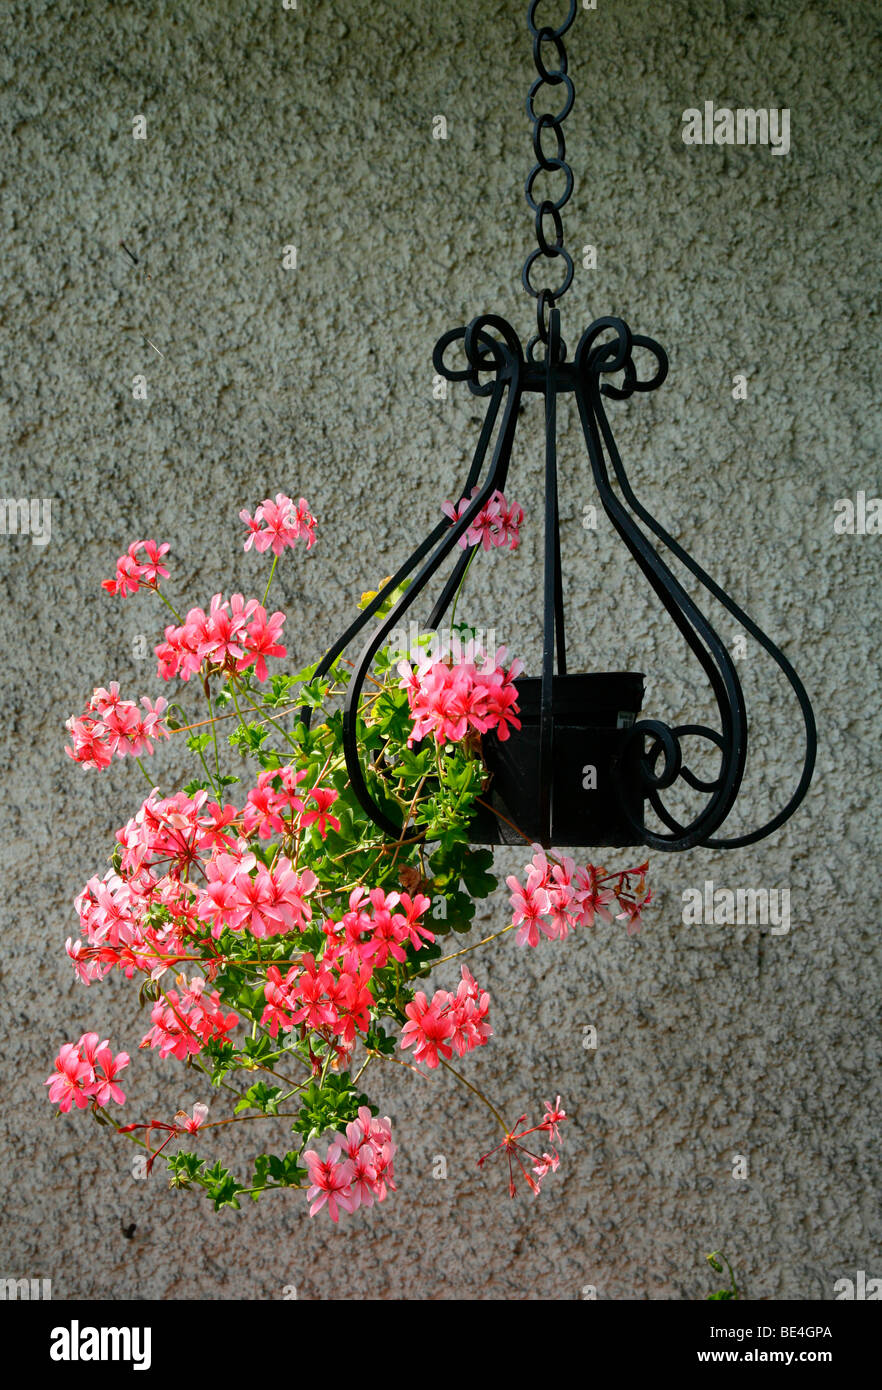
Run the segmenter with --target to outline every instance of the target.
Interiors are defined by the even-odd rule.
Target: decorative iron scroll
[[[521,397],[528,390],[545,396],[546,491],[545,496],[544,627],[540,721],[540,794],[543,843],[551,844],[552,754],[554,739],[553,672],[567,673],[556,468],[556,401],[561,392],[574,392],[597,491],[606,514],[703,669],[717,705],[720,729],[694,723],[670,727],[659,720],[641,719],[631,728],[626,742],[638,744],[644,796],[667,831],[652,831],[619,801],[637,841],[663,851],[685,850],[696,845],[736,849],[772,834],[794,813],[810,784],[816,753],[816,730],[811,704],[800,679],[779,648],[686,552],[639,501],[631,488],[606,415],[604,399],[619,400],[660,387],[669,366],[663,348],[651,338],[636,334],[619,317],[598,318],[583,334],[570,364],[560,337],[559,310],[550,308],[545,362],[528,361],[512,326],[490,313],[442,336],[433,353],[434,369],[451,382],[465,382],[472,393],[489,399],[473,460],[460,497],[475,495],[458,521],[441,520],[328,652],[315,673],[322,677],[341,653],[359,636],[402,582],[413,575],[410,587],[373,631],[355,663],[344,706],[344,753],[352,787],[363,808],[385,832],[398,836],[402,829],[374,799],[366,782],[356,737],[358,705],[375,656],[427,586],[492,494],[505,489]],[[715,837],[738,797],[747,758],[748,727],[744,696],[732,657],[718,634],[636,521],[640,521],[773,658],[795,692],[804,721],[806,749],[801,775],[790,800],[757,830],[727,838]],[[662,793],[678,780],[709,797],[701,812],[683,825],[663,803]],[[701,779],[684,763],[682,740],[698,736],[720,751],[720,768],[715,778]],[[433,606],[426,628],[436,630],[456,594],[469,557],[463,551]],[[636,349],[655,359],[652,375],[641,377],[634,356]],[[466,366],[449,367],[444,356],[461,341]],[[625,506],[611,485],[610,468],[624,500]],[[308,726],[309,710],[299,713]]]

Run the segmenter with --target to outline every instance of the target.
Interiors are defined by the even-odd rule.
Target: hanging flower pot
[[[551,834],[542,822],[540,776],[540,725],[541,679],[522,677],[516,681],[521,727],[503,741],[494,731],[483,737],[483,754],[490,780],[482,799],[485,803],[472,822],[470,837],[474,843],[523,843],[523,837],[560,846],[622,846],[640,843],[632,828],[642,816],[643,790],[637,745],[628,735],[640,712],[644,690],[643,673],[618,672],[554,676],[552,687],[554,738],[551,772]],[[611,800],[607,792],[615,786],[618,798]]]

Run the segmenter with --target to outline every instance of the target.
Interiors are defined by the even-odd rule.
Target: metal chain
[[[562,123],[571,111],[574,100],[574,86],[567,72],[568,64],[563,38],[576,18],[577,0],[569,0],[568,15],[557,28],[536,24],[536,11],[543,0],[531,0],[526,23],[533,38],[533,58],[538,75],[528,94],[526,108],[533,125],[533,146],[536,162],[526,179],[525,192],[527,203],[535,215],[537,246],[528,256],[523,266],[522,283],[529,294],[537,300],[537,333],[528,343],[527,354],[531,362],[536,343],[548,344],[548,314],[571,286],[574,272],[573,260],[564,247],[561,211],[573,193],[574,181],[572,169],[567,162]],[[557,288],[535,288],[531,280],[531,271],[539,257],[563,260],[564,272]],[[556,201],[545,199],[537,202],[532,191],[536,177],[543,172],[561,173],[565,179],[565,189]],[[556,114],[535,112],[535,99],[543,85],[563,88],[564,95]],[[543,146],[544,131],[552,131],[556,142],[556,152],[550,155]],[[554,50],[557,66],[550,69],[543,57],[543,49],[549,46]]]

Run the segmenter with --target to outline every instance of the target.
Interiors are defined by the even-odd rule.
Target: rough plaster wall
[[[310,1221],[301,1196],[267,1196],[257,1208],[211,1216],[207,1202],[130,1178],[127,1151],[79,1117],[54,1123],[41,1086],[57,1044],[92,1025],[134,1054],[128,1088],[133,1116],[161,1115],[201,1094],[136,1045],[143,1029],[122,978],[86,991],[72,979],[62,944],[76,926],[70,902],[141,795],[136,768],[86,776],[63,756],[62,722],[101,681],[158,694],[152,663],[133,660],[133,638],[160,625],[149,600],[111,601],[98,588],[124,542],[144,534],[172,542],[174,592],[201,603],[220,588],[258,591],[260,562],[242,554],[236,512],[281,487],[306,494],[323,523],[315,554],[281,566],[277,598],[288,611],[292,669],[324,648],[368,583],[393,570],[462,478],[479,411],[465,390],[432,400],[430,350],[441,332],[489,309],[532,331],[518,272],[532,235],[521,186],[530,161],[523,97],[533,74],[521,0],[302,1],[295,14],[274,3],[12,4],[2,15],[3,496],[53,498],[52,543],[3,539],[3,957],[5,1188],[1,1274],[52,1278],[55,1297],[267,1298],[294,1282],[302,1298],[578,1298],[587,1283],[603,1298],[700,1299],[711,1286],[702,1254],[724,1247],[751,1298],[830,1298],[835,1278],[879,1269],[878,1172],[878,536],[833,536],[833,500],[880,489],[878,403],[878,6],[871,0],[598,1],[567,39],[578,99],[566,131],[577,187],[564,219],[571,248],[597,244],[599,270],[579,272],[563,313],[571,343],[594,314],[615,312],[668,346],[672,372],[662,391],[616,408],[614,426],[638,493],[786,648],[814,697],[821,737],[818,774],[799,818],[753,850],[651,857],[656,906],[638,939],[608,929],[525,955],[509,939],[479,966],[492,995],[496,1037],[467,1067],[513,1116],[560,1091],[570,1114],[562,1167],[538,1200],[508,1201],[501,1169],[473,1167],[493,1129],[445,1075],[422,1082],[391,1067],[376,1087],[398,1130],[400,1191],[381,1211],[340,1222]],[[562,451],[565,562],[575,665],[648,672],[647,710],[673,720],[705,712],[699,680],[603,521],[594,535],[580,525],[592,488],[575,434]],[[541,547],[533,524],[517,557],[499,557],[471,587],[469,615],[536,660]],[[742,667],[756,709],[756,805],[787,794],[798,753],[796,715],[753,651]],[[681,892],[710,878],[720,885],[792,888],[793,927],[784,937],[747,927],[680,926]],[[680,114],[704,102],[792,109],[793,152],[684,147]],[[536,408],[526,414],[511,490],[535,517],[542,477]],[[165,786],[182,770],[174,750],[158,754]],[[732,1154],[749,1155],[750,1180],[731,1180]],[[731,400],[733,373],[749,375],[748,401]],[[148,116],[148,141],[131,139],[133,114]],[[296,273],[279,265],[287,242],[300,248]],[[148,403],[132,400],[131,378],[145,373]],[[449,119],[448,141],[430,138],[437,113]],[[436,1154],[448,1157],[448,1180],[431,1179]],[[582,1048],[586,1023],[600,1031],[597,1051]]]

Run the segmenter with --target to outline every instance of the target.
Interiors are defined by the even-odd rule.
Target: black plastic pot
[[[644,691],[644,673],[616,672],[559,676],[553,677],[553,716],[551,837],[540,823],[539,754],[540,679],[524,677],[516,682],[522,727],[503,742],[493,732],[483,738],[484,759],[492,780],[482,799],[494,808],[479,807],[470,829],[470,839],[477,844],[525,843],[509,821],[536,842],[558,846],[621,846],[643,844],[637,829],[642,823],[643,791],[639,770],[640,740],[634,739],[626,750],[627,733],[640,714]],[[624,808],[632,815],[635,824],[630,826]]]

